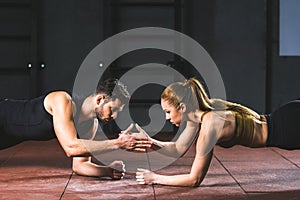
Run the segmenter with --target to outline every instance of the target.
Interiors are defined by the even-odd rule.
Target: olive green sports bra
[[[234,114],[235,118],[235,125],[236,125],[234,134],[232,138],[228,141],[223,141],[217,144],[220,146],[226,148],[233,147],[231,146],[237,145],[252,146],[253,142],[254,134],[254,120],[252,116],[246,114],[242,114],[234,111],[230,111]]]

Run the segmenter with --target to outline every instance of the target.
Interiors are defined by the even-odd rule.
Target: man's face
[[[98,106],[95,110],[96,115],[98,119],[99,120],[103,122],[107,122],[113,119],[116,119],[118,115],[118,112],[122,111],[124,104],[117,98],[113,100],[111,98],[107,98],[101,100]]]

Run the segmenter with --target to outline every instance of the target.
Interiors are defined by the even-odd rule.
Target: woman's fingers
[[[150,172],[149,170],[141,168],[137,168],[136,177],[136,181],[140,184],[152,184],[152,183],[145,179],[145,175]]]
[[[144,141],[146,140],[137,140],[135,143],[135,147],[151,147],[152,141],[148,140]]]
[[[150,136],[139,126],[136,122],[135,126],[138,131],[139,132],[143,134],[147,137],[150,138]]]
[[[136,177],[136,181],[140,184],[145,184],[144,175],[145,170],[140,168],[137,168]]]
[[[127,128],[126,130],[120,132],[123,133],[128,133],[133,129],[134,125],[132,122]]]
[[[141,173],[145,172],[149,172],[149,170],[141,168],[137,168],[137,173],[140,173],[143,172]]]
[[[146,184],[144,180],[139,180],[137,179],[138,184],[144,184],[145,185]]]
[[[146,149],[144,148],[134,148],[133,151],[138,152],[146,152]]]

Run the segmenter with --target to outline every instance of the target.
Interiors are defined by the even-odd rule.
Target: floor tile
[[[13,153],[8,160],[1,165],[0,170],[0,197],[4,199],[40,199],[44,198],[51,199],[59,199],[67,184],[72,173],[71,166],[71,159],[66,157],[56,140],[52,141],[42,142],[26,142],[21,144],[22,148],[16,151],[12,149]],[[17,149],[21,147],[16,146]]]
[[[277,148],[272,148],[272,150],[276,152],[292,163],[296,165],[296,166],[300,168],[300,150],[285,150]]]
[[[299,200],[300,198],[300,190],[296,190],[292,191],[283,191],[279,192],[261,193],[257,193],[249,194],[248,197],[249,200],[284,200]]]
[[[124,162],[126,170],[129,173],[135,173],[137,168],[141,167],[142,168],[149,168],[148,157],[146,153],[141,153],[133,152],[122,150],[115,150],[117,151],[113,151],[105,153],[99,155],[95,155],[94,158],[94,159],[97,164],[97,161],[106,165],[107,165],[116,160],[120,160]]]
[[[226,171],[217,160],[213,158],[211,165],[207,174],[205,178],[200,187],[191,188],[183,187],[177,187],[163,186],[155,185],[155,190],[156,200],[165,199],[245,199],[247,196],[235,181]],[[157,173],[168,175],[182,174],[189,173],[191,166],[184,166],[173,165],[157,171]]]
[[[8,160],[16,153],[21,150],[24,146],[24,144],[19,144],[17,145],[6,149],[0,150],[0,166],[4,164]]]
[[[74,175],[69,183],[62,200],[72,199],[120,199],[124,200],[131,199],[145,199],[149,200],[154,199],[154,197],[152,186],[140,185],[135,181],[135,176],[131,175],[127,175],[121,180],[102,179],[98,178],[86,177]]]
[[[40,200],[44,199],[45,200],[56,200],[60,199],[60,194],[55,193],[47,191],[43,192],[42,191],[38,192],[33,192],[35,191],[30,192],[24,191],[17,191],[13,192],[1,192],[0,195],[0,199],[3,200]]]
[[[236,147],[229,149],[223,149],[217,148],[215,152],[216,157],[220,160],[223,165],[236,180],[247,193],[266,192],[276,192],[285,191],[300,190],[300,172],[299,168],[292,164],[281,156],[275,152],[268,148],[252,149],[244,147]]]
[[[136,182],[134,173],[137,167],[147,168],[159,166],[168,157],[123,151],[121,150],[96,156],[95,160],[99,162],[111,162],[115,160],[123,160],[129,172],[123,180],[115,180],[78,176],[73,173],[71,167],[71,158],[67,158],[65,154],[56,140],[44,142],[26,142],[4,150],[0,150],[0,199],[16,200],[31,199],[61,199],[65,200],[82,199],[153,199],[159,200],[164,199],[244,199],[248,200],[261,199],[267,200],[272,199],[299,199],[300,193],[300,171],[299,166],[300,160],[299,156],[300,151],[288,151],[275,148],[266,148],[254,149],[238,146],[228,149],[216,147],[209,171],[200,187],[191,188],[185,187],[174,187],[158,185],[152,186],[140,185]],[[194,145],[181,157],[176,159],[167,166],[162,167],[156,171],[162,174],[176,174],[189,173],[195,154],[195,147]]]

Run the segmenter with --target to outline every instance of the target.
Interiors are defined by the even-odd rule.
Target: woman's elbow
[[[201,184],[203,179],[202,179],[198,177],[194,177],[193,179],[192,177],[191,184],[190,186],[193,187],[197,187],[201,185],[199,184]]]
[[[193,187],[199,187],[201,183],[201,181],[197,181],[193,182],[194,183],[190,186]]]

